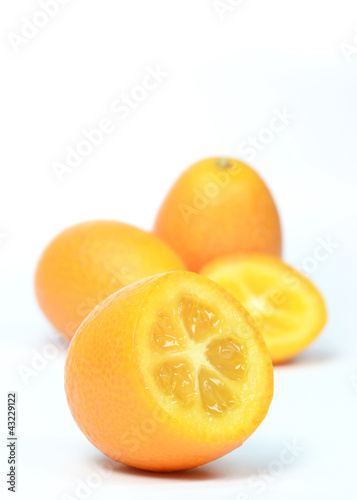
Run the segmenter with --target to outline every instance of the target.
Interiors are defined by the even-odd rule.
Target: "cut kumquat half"
[[[122,289],[103,301],[84,321],[70,344],[66,363],[65,383],[68,402],[75,420],[88,439],[107,456],[122,463],[139,468],[156,471],[172,471],[196,467],[218,458],[238,447],[253,433],[266,416],[273,394],[273,373],[271,360],[265,343],[253,320],[235,298],[209,279],[191,272],[176,271],[144,279]]]
[[[236,255],[219,258],[211,262],[202,269],[201,273],[222,286],[241,302],[255,320],[263,335],[274,363],[281,363],[295,356],[307,347],[319,334],[325,326],[327,319],[327,312],[323,297],[314,285],[304,276],[274,256],[257,254],[248,256]]]

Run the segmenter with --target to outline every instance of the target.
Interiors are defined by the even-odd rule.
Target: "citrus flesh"
[[[149,276],[159,273],[186,268],[180,257],[161,240],[154,235],[132,226],[114,221],[91,221],[78,224],[63,231],[47,246],[37,266],[35,281],[35,285],[38,302],[45,315],[58,331],[70,340],[81,322],[98,303],[122,287]]]
[[[236,297],[253,317],[262,333],[267,345],[274,363],[281,363],[295,356],[308,346],[318,335],[326,324],[327,316],[325,303],[319,291],[307,278],[294,269],[284,263],[278,258],[271,256],[258,254],[247,256],[235,255],[214,260],[202,269],[202,274],[219,284]]]
[[[262,337],[253,320],[236,300],[222,288],[204,277],[188,272],[178,271],[155,276],[124,288],[101,303],[84,321],[72,341],[67,355],[65,383],[69,406],[78,425],[92,443],[111,459],[145,470],[167,471],[180,470],[195,467],[216,459],[238,447],[255,431],[266,415],[273,395],[273,375],[270,357]]]
[[[243,162],[230,158],[209,158],[194,164],[183,173],[172,186],[161,206],[155,222],[154,232],[169,244],[183,259],[189,270],[197,272],[208,262],[218,257],[235,253],[244,253],[261,252],[281,256],[282,238],[279,214],[274,200],[265,182],[255,171]]]

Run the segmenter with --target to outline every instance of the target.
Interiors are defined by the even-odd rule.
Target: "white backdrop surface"
[[[18,499],[27,499],[110,498],[141,499],[211,498],[230,499],[356,499],[355,469],[357,461],[357,372],[356,339],[357,263],[357,4],[351,0],[286,2],[282,0],[211,1],[205,0],[170,2],[162,0],[104,1],[85,0],[55,1],[21,0],[1,3],[0,156],[0,305],[0,367],[1,498],[12,497],[6,490],[6,393],[16,389],[19,398]],[[118,465],[114,469],[77,429],[67,408],[63,387],[65,348],[37,307],[33,290],[33,274],[39,255],[50,239],[67,226],[87,219],[118,219],[150,230],[159,205],[172,181],[193,162],[215,154],[247,159],[268,183],[277,201],[283,221],[285,259],[302,270],[322,289],[329,306],[330,321],[323,335],[300,358],[275,370],[276,388],[271,410],[260,428],[241,449],[209,465],[188,472],[168,475],[143,473]],[[87,133],[100,127],[104,130],[103,140],[72,165],[65,163],[68,150],[77,149]],[[281,131],[269,133],[269,142],[247,152],[249,137],[266,137],[266,129],[275,115],[287,115]],[[23,367],[35,367],[35,374],[26,380],[20,375]],[[287,464],[281,458],[288,447],[295,448]],[[317,259],[316,249],[323,245],[327,250],[324,259]],[[151,88],[142,90],[150,75]]]

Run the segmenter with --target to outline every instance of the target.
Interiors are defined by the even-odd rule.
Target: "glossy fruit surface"
[[[262,252],[280,256],[281,252],[282,240],[279,216],[275,203],[265,183],[254,170],[238,160],[223,158],[211,158],[197,163],[184,172],[171,188],[158,213],[153,231],[164,240],[181,255],[189,270],[198,272],[200,268],[214,258],[233,253],[243,253]]]
[[[274,363],[280,363],[293,357],[306,348],[321,332],[327,322],[327,312],[323,297],[314,285],[304,276],[294,269],[284,263],[278,258],[266,255],[251,255],[247,256],[235,255],[214,260],[202,269],[202,274],[221,285],[240,301],[255,320],[265,340]]]
[[[134,467],[156,471],[173,471],[195,467],[216,459],[238,447],[255,431],[266,415],[273,395],[273,375],[271,359],[261,335],[252,319],[237,301],[222,288],[211,281],[194,273],[177,271],[151,277],[124,288],[98,305],[81,325],[70,345],[66,361],[65,384],[69,406],[77,424],[91,442],[108,457]]]
[[[122,287],[148,276],[177,269],[185,269],[185,265],[172,249],[154,235],[132,226],[114,221],[92,221],[79,224],[69,228],[58,235],[46,248],[38,264],[35,279],[35,286],[38,301],[43,312],[56,329],[68,339],[72,338],[80,323],[99,302]]]

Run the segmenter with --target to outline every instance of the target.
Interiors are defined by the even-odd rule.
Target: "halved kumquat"
[[[157,471],[172,471],[196,467],[218,458],[238,447],[255,431],[266,415],[273,395],[273,373],[271,360],[263,338],[252,319],[238,302],[221,287],[204,277],[190,272],[176,271],[148,278],[122,289],[99,304],[81,325],[70,345],[66,363],[65,385],[69,405],[75,420],[88,439],[108,457],[128,465],[143,469]]]
[[[327,322],[327,312],[323,297],[314,285],[304,276],[278,258],[270,255],[254,254],[252,255],[235,255],[219,258],[211,262],[202,269],[202,274],[219,284],[236,297],[252,316],[256,322],[263,335],[274,363],[283,362],[295,356],[307,347],[321,332]]]

